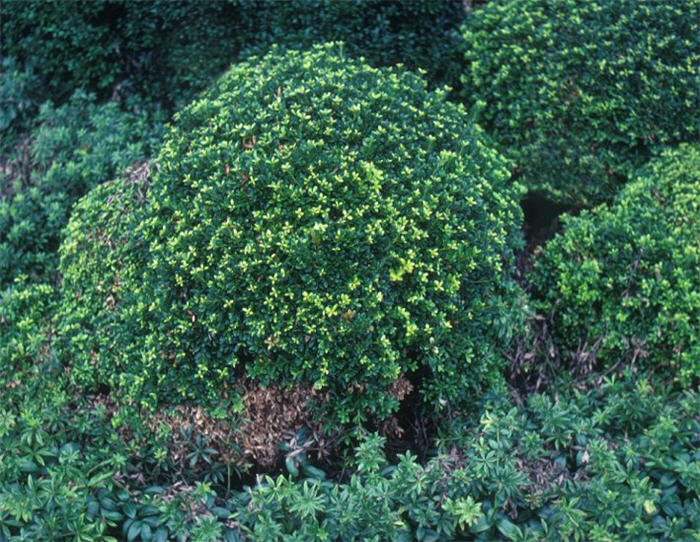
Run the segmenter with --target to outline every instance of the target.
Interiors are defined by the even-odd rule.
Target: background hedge
[[[700,62],[700,30],[697,16],[700,6],[698,0],[677,1],[599,0],[508,0],[488,3],[483,9],[475,10],[464,27],[466,68],[463,95],[468,104],[482,103],[479,121],[516,163],[516,171],[530,189],[560,203],[587,206],[611,199],[631,173],[664,145],[697,139],[700,123],[696,68]]]
[[[346,40],[350,54],[365,56],[372,65],[387,65],[403,62],[412,68],[422,67],[428,71],[430,80],[457,82],[459,67],[459,25],[466,15],[463,4],[457,0],[386,1],[372,0],[225,0],[203,2],[198,0],[154,0],[146,2],[135,0],[5,0],[0,31],[3,56],[15,57],[21,65],[30,65],[39,77],[36,93],[57,100],[68,98],[73,89],[80,87],[106,97],[121,93],[135,93],[157,99],[171,105],[183,105],[234,62],[254,51],[262,52],[274,43],[300,48],[331,40]]]

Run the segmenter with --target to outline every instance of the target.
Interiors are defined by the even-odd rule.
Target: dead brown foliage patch
[[[303,426],[314,427],[309,406],[311,399],[321,399],[316,391],[306,387],[299,386],[289,389],[277,386],[269,387],[249,387],[244,397],[244,420],[240,427],[240,443],[244,455],[263,467],[272,467],[281,457],[282,453],[279,448],[280,443],[294,438],[294,434]]]
[[[192,451],[192,441],[198,435],[206,440],[206,446],[217,451],[216,460],[226,463],[244,467],[251,462],[267,468],[274,466],[282,457],[284,453],[279,446],[282,442],[294,443],[294,434],[304,426],[310,427],[316,444],[322,441],[318,427],[312,419],[309,404],[312,399],[323,399],[318,392],[306,387],[299,386],[289,389],[276,386],[264,387],[247,383],[244,389],[242,413],[231,413],[224,418],[216,418],[210,415],[204,407],[193,405],[164,406],[153,412],[143,412],[141,419],[142,427],[149,435],[168,434],[168,460],[181,471],[187,468],[187,457]],[[102,407],[110,417],[119,409],[112,398],[104,393],[87,398],[90,408]],[[131,440],[136,437],[133,428],[125,425],[118,429],[123,440]]]

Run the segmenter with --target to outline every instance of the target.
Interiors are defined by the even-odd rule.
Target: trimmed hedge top
[[[115,198],[106,193],[88,196],[74,214],[62,255],[64,286],[75,331],[83,341],[73,341],[74,374],[85,384],[108,383],[128,400],[151,404],[161,399],[213,397],[244,375],[264,383],[301,384],[327,390],[335,421],[360,420],[370,411],[383,417],[398,406],[389,388],[400,376],[417,371],[428,374],[421,389],[430,402],[468,404],[486,387],[501,381],[499,346],[516,321],[517,290],[509,278],[514,248],[520,245],[518,188],[510,185],[507,163],[483,144],[478,129],[471,127],[462,107],[446,102],[444,92],[428,92],[421,77],[395,69],[375,69],[345,56],[342,44],[329,44],[304,53],[276,51],[232,68],[207,94],[178,114],[160,153],[146,203],[124,213],[109,207],[134,198]],[[100,257],[87,267],[81,262],[91,243],[128,248],[120,258]],[[109,303],[88,302],[101,280]],[[99,221],[101,215],[115,217],[111,224]],[[112,234],[129,242],[114,244]]]
[[[465,26],[467,72],[463,78],[465,98],[471,102],[485,101],[480,121],[517,165],[529,189],[566,204],[592,205],[612,198],[625,178],[664,145],[695,140],[700,126],[697,69],[700,59],[700,30],[698,23],[699,0],[676,1],[602,0],[509,0],[491,3],[473,13]]]
[[[582,360],[586,357],[610,367],[619,362],[645,366],[688,384],[700,376],[700,345],[696,337],[700,324],[700,150],[698,146],[684,145],[650,162],[620,194],[614,205],[600,207],[576,217],[564,217],[565,231],[548,243],[536,261],[533,281],[544,300],[544,309],[553,314],[553,331],[562,345]]]

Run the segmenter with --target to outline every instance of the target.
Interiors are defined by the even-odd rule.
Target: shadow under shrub
[[[700,151],[697,145],[682,145],[677,149],[668,151],[642,168],[611,205],[602,205],[577,217],[563,216],[564,231],[546,244],[536,258],[531,280],[539,297],[541,313],[552,316],[550,330],[565,353],[569,364],[581,373],[595,368],[610,369],[618,364],[644,367],[687,385],[697,381],[700,370],[700,348],[697,337],[700,320],[700,244]]]
[[[366,420],[368,413],[382,418],[398,408],[389,386],[401,376],[424,367],[428,373],[421,392],[432,408],[469,405],[484,389],[501,383],[502,349],[519,320],[519,291],[510,276],[514,262],[513,250],[520,246],[518,189],[510,184],[507,164],[486,146],[461,107],[446,102],[444,92],[428,92],[422,79],[408,72],[371,68],[347,57],[341,44],[318,46],[308,53],[274,51],[261,59],[235,66],[210,91],[177,115],[161,151],[151,181],[122,179],[99,187],[78,204],[60,253],[64,288],[64,340],[76,380],[87,386],[106,384],[125,401],[153,406],[162,400],[211,399],[232,388],[244,375],[265,384],[308,385],[327,392],[328,423]]]
[[[665,145],[696,140],[700,123],[697,84],[697,66],[700,61],[700,44],[697,20],[698,3],[694,0],[676,2],[625,0],[612,2],[605,0],[511,0],[491,3],[472,13],[463,29],[466,62],[463,95],[469,103],[482,102],[479,121],[501,146],[504,153],[513,159],[528,189],[562,204],[588,206],[610,200],[632,172]]]

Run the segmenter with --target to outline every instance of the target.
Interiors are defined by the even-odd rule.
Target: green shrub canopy
[[[561,203],[587,205],[609,200],[632,171],[664,145],[697,139],[700,126],[697,71],[700,60],[700,30],[698,23],[699,0],[676,1],[602,0],[511,0],[490,3],[472,14],[464,29],[467,71],[463,78],[465,98],[471,103],[485,102],[479,121],[514,160],[528,188]]]
[[[608,367],[620,362],[633,362],[679,379],[686,385],[700,376],[700,346],[697,340],[697,331],[700,327],[700,174],[700,151],[697,145],[684,145],[650,162],[622,192],[612,206],[603,205],[579,216],[565,218],[565,231],[548,243],[536,261],[533,280],[544,301],[544,310],[553,314],[553,328],[557,341],[571,352],[596,354],[599,361]]]
[[[66,323],[75,375],[85,384],[108,383],[126,398],[151,404],[159,399],[212,397],[244,374],[263,383],[308,384],[328,391],[336,420],[361,419],[368,410],[384,416],[397,406],[388,388],[402,375],[419,370],[427,374],[422,391],[430,401],[466,404],[487,386],[500,382],[500,347],[517,320],[518,293],[509,277],[515,247],[520,246],[518,188],[510,185],[507,163],[484,145],[478,129],[470,126],[462,107],[446,102],[444,92],[428,92],[421,78],[396,69],[375,69],[345,56],[342,44],[331,44],[303,53],[273,51],[264,58],[235,66],[205,95],[178,114],[161,150],[146,203],[138,200],[146,185],[126,179],[100,187],[80,203],[73,216],[62,252]]]

